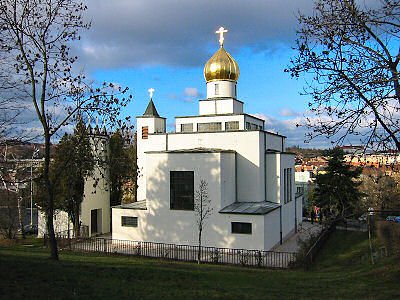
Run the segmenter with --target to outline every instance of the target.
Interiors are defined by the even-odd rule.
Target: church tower
[[[155,90],[151,87],[148,91],[150,96],[150,100],[148,105],[143,115],[137,117],[137,163],[139,172],[139,176],[137,180],[138,187],[144,187],[146,184],[146,176],[144,166],[145,162],[144,157],[145,157],[144,153],[150,149],[151,145],[149,145],[149,134],[166,134],[166,119],[159,115],[153,101],[153,94]],[[145,193],[146,189],[144,188],[138,188],[137,197],[138,200],[142,200],[146,197]]]
[[[240,73],[238,64],[235,60],[224,48],[224,33],[229,31],[221,27],[216,32],[220,37],[219,41],[220,47],[214,55],[209,59],[204,68],[204,77],[206,81],[207,91],[207,99],[199,101],[199,111],[200,115],[235,114],[243,113],[243,103],[237,100],[237,83]]]

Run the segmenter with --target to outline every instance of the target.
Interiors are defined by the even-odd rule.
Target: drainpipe
[[[280,205],[280,242],[281,246],[283,242],[282,235],[282,205]]]
[[[295,232],[296,234],[298,229],[297,226],[297,198],[295,194]]]

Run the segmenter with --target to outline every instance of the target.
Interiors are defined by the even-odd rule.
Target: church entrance
[[[101,209],[94,209],[92,210],[91,211],[91,235],[94,235],[102,232],[101,229]]]

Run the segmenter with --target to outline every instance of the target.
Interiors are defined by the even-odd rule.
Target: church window
[[[188,123],[186,124],[181,124],[181,132],[193,132],[193,123]]]
[[[121,226],[124,227],[138,227],[138,218],[136,217],[125,216],[121,216]]]
[[[239,121],[229,121],[231,122],[226,122],[225,125],[225,129],[226,131],[233,130],[238,130],[239,128]]]
[[[222,123],[220,122],[212,122],[208,123],[198,123],[197,126],[197,131],[200,132],[204,132],[221,131],[222,129]]]
[[[252,223],[238,222],[231,222],[231,231],[232,233],[243,234],[252,234]]]
[[[219,84],[216,83],[214,87],[215,87],[215,95],[219,95]]]
[[[283,184],[284,192],[284,199],[283,199],[285,204],[290,202],[291,200],[292,202],[292,177],[292,169],[290,168],[285,168],[284,171],[284,180]]]
[[[142,139],[148,139],[148,126],[143,126],[142,129]]]
[[[194,171],[170,171],[170,209],[175,210],[194,210]]]

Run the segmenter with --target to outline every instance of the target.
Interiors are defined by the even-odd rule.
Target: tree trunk
[[[50,258],[54,260],[59,260],[57,242],[55,235],[53,222],[54,210],[54,197],[52,184],[50,181],[49,173],[50,161],[50,138],[49,134],[45,131],[45,151],[43,177],[45,185],[47,189],[48,195],[48,201],[46,210],[47,226],[47,230],[49,238],[50,249],[51,253]]]
[[[200,264],[201,260],[201,244],[202,230],[202,226],[200,226],[199,229],[198,244],[198,253],[197,257],[198,255],[197,260],[198,264]]]
[[[17,200],[18,218],[18,231],[19,235],[23,238],[25,238],[24,225],[22,211],[22,198],[21,196],[17,196]],[[17,190],[18,192],[18,189]]]

